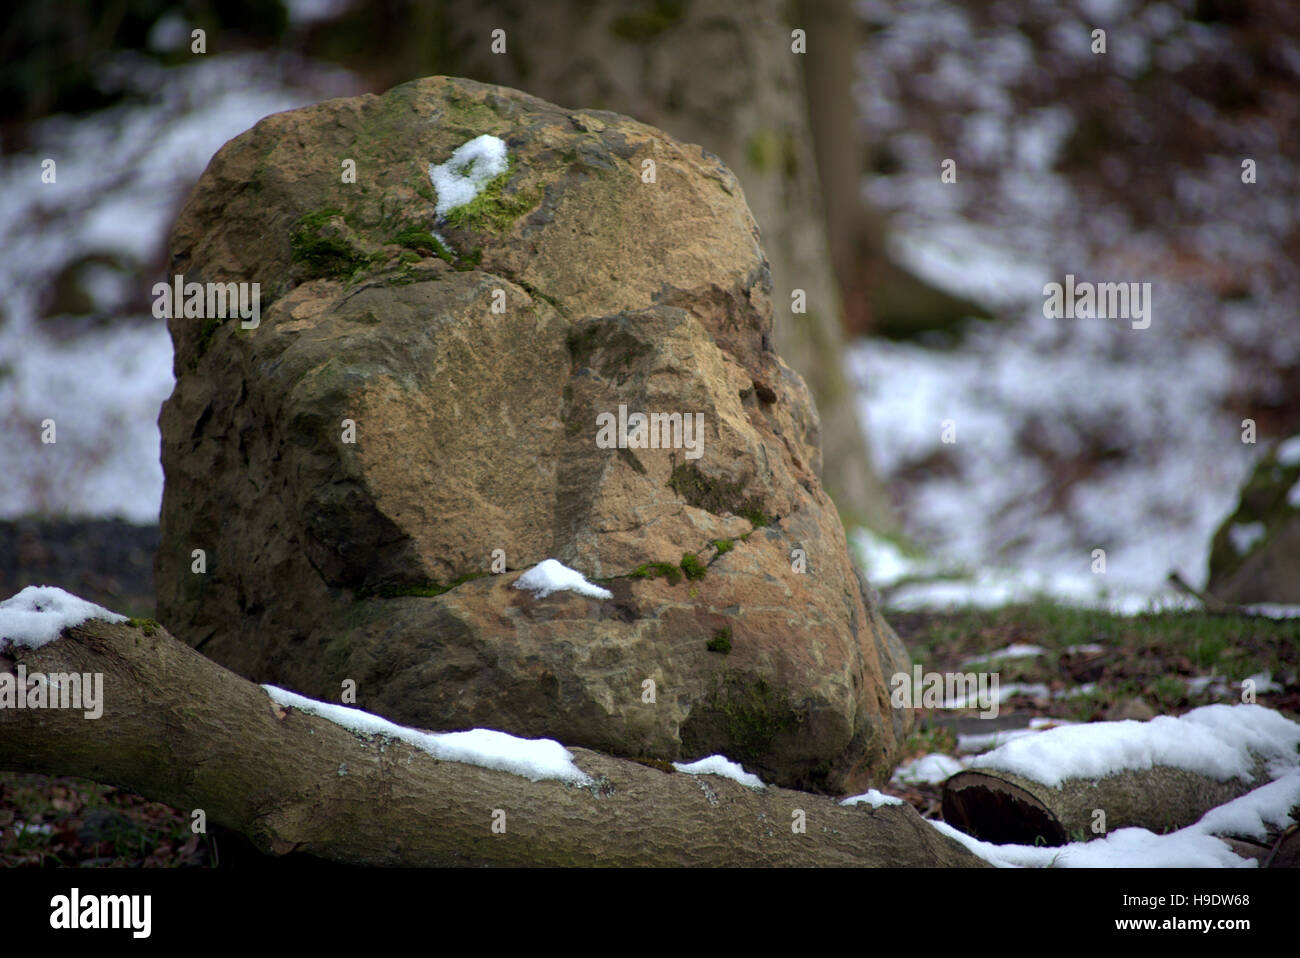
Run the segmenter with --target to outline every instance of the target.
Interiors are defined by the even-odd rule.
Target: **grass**
[[[1280,672],[1300,667],[1300,621],[1274,621],[1258,617],[1175,612],[1123,617],[1094,610],[1073,608],[1044,602],[989,610],[966,610],[949,613],[885,613],[916,658],[923,662],[959,654],[964,658],[987,653],[1016,642],[1040,645],[1048,651],[1046,666],[1061,657],[1069,647],[1092,644],[1105,645],[1112,673],[1143,676],[1221,674],[1235,682],[1262,671]]]
[[[913,657],[927,672],[996,670],[1000,682],[1043,683],[1059,695],[1046,703],[1016,702],[1017,711],[1076,721],[1104,720],[1112,707],[1139,698],[1157,714],[1178,714],[1207,704],[1241,702],[1242,680],[1260,673],[1271,673],[1276,683],[1292,682],[1285,690],[1258,697],[1261,703],[1293,715],[1300,714],[1300,621],[1273,621],[1261,617],[1178,612],[1122,617],[1092,610],[1043,603],[984,610],[885,613]],[[1031,644],[1044,648],[1044,655],[985,663],[962,663],[1014,643]],[[1212,680],[1196,691],[1188,683],[1196,678]],[[1101,651],[1084,652],[1070,647],[1101,646]]]
[[[1003,704],[1001,712],[1025,719],[1041,718],[1080,722],[1102,721],[1125,716],[1138,700],[1156,715],[1179,715],[1202,705],[1241,702],[1241,680],[1259,672],[1271,672],[1283,691],[1257,695],[1257,703],[1300,719],[1300,621],[1273,621],[1256,617],[1175,612],[1128,617],[1044,602],[991,609],[944,612],[884,612],[922,670],[939,672],[996,670],[1001,685],[1013,681],[1046,685],[1052,694],[1044,699],[1018,695]],[[904,761],[933,753],[958,754],[953,721],[961,722],[962,711],[921,712],[919,726],[904,743],[899,758]],[[916,784],[887,786],[886,791],[905,799],[927,818],[941,818],[942,785]],[[1043,655],[965,665],[966,661],[1016,643],[1037,645],[1045,650]],[[1218,677],[1197,692],[1189,688],[1189,679]],[[1084,645],[1101,646],[1100,652],[1066,651]]]

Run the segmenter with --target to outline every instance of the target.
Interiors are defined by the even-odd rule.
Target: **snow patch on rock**
[[[453,152],[449,160],[442,164],[429,164],[429,177],[437,193],[436,214],[440,218],[455,209],[471,202],[481,192],[488,182],[508,169],[507,149],[505,142],[494,136],[484,134],[467,142]]]
[[[594,585],[578,572],[553,559],[547,559],[527,571],[513,583],[513,587],[530,591],[539,599],[544,598],[557,591],[573,591],[589,597],[603,599],[613,599],[612,593],[608,590]]]

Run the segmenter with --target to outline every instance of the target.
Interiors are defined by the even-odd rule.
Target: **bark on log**
[[[1211,809],[1239,797],[1269,781],[1262,761],[1257,763],[1252,783],[1235,778],[1223,782],[1180,768],[1157,766],[1145,770],[1130,769],[1098,780],[1070,779],[1057,788],[998,769],[966,770],[945,781],[942,804],[944,821],[989,843],[1032,845],[1038,839],[1051,846],[1067,844],[1080,830],[1090,839],[1095,809],[1104,812],[1106,832],[1133,826],[1160,833],[1192,825]]]
[[[231,673],[170,636],[163,628],[91,620],[37,650],[12,646],[0,653],[0,672],[103,673],[103,717],[88,720],[80,709],[0,709],[0,768],[83,777],[125,788],[185,811],[203,810],[208,822],[235,829],[271,855],[299,851],[342,863],[403,866],[483,865],[750,866],[980,866],[985,863],[928,825],[910,806],[846,807],[822,796],[778,788],[756,791],[724,778],[673,773],[573,747],[574,762],[596,781],[589,786],[540,781],[462,763],[443,761],[400,741],[364,738],[320,717],[277,706],[262,688]],[[505,834],[493,833],[494,810],[505,811]],[[806,833],[793,832],[794,812],[806,814]]]

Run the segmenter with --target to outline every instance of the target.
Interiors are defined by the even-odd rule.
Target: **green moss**
[[[501,235],[507,232],[518,218],[536,208],[542,197],[542,191],[536,187],[511,194],[505,193],[505,187],[513,174],[515,163],[510,157],[508,168],[488,182],[472,201],[447,212],[445,222],[449,227]]]
[[[347,278],[369,264],[369,257],[342,238],[335,236],[322,236],[321,232],[334,218],[343,216],[342,210],[330,208],[306,214],[300,218],[291,234],[291,258],[293,262],[301,264],[310,278]]]
[[[388,276],[385,281],[388,286],[401,286],[410,285],[416,282],[417,278],[410,264],[403,263],[395,274]]]
[[[680,567],[688,580],[698,580],[704,578],[707,573],[707,568],[694,553],[686,553],[682,556]]]
[[[712,540],[712,544],[717,551],[718,555],[723,555],[730,551],[734,548],[734,540],[726,539],[720,539],[716,540]]]
[[[668,563],[657,562],[643,564],[628,575],[632,578],[649,579],[649,578],[664,577],[668,579],[671,585],[677,585],[681,580],[681,573],[678,568]]]
[[[761,765],[770,752],[777,736],[798,730],[801,717],[793,707],[787,694],[772,685],[764,676],[740,673],[725,673],[715,677],[700,711],[699,722],[691,722],[682,729],[684,746],[689,750],[720,746],[719,737],[725,741],[724,752],[732,759],[747,764]]]
[[[343,210],[336,208],[327,208],[305,214],[299,219],[297,227],[310,232],[317,232],[332,219],[337,216],[343,216]]]
[[[481,264],[482,254],[482,247],[476,247],[468,254],[458,260],[454,265],[456,270],[461,271],[469,271],[477,268]]]
[[[501,127],[502,116],[494,108],[491,97],[486,99],[451,88],[446,90],[446,114],[444,120],[446,125],[475,131],[475,135],[486,133],[496,133]]]
[[[423,248],[432,252],[440,258],[452,264],[455,259],[454,254],[429,231],[416,226],[407,226],[393,236],[391,243],[402,246],[412,250]]]
[[[438,597],[467,582],[486,576],[486,572],[475,572],[458,577],[449,583],[443,584],[430,580],[421,583],[401,585],[383,586],[373,590],[363,590],[357,598],[364,598],[374,596],[382,598],[392,598],[412,596],[421,597]]]
[[[691,505],[718,515],[728,513],[744,517],[756,527],[766,526],[771,520],[763,510],[761,501],[756,496],[742,497],[744,487],[743,483],[711,478],[705,475],[693,464],[675,465],[667,485]]]
[[[632,759],[638,763],[658,770],[670,774],[677,773],[671,762],[652,758],[643,758]]]
[[[131,627],[140,629],[147,636],[153,637],[161,627],[159,623],[155,620],[150,618],[129,618],[126,624]]]
[[[637,43],[648,41],[653,39],[682,20],[687,8],[687,0],[654,0],[649,9],[618,16],[610,23],[610,31],[616,36],[627,41]]]
[[[730,627],[725,627],[716,632],[706,645],[707,649],[711,652],[719,653],[724,655],[729,654],[732,648],[731,633]]]

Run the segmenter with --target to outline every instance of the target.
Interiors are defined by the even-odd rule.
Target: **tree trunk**
[[[0,654],[0,673],[102,673],[103,715],[89,720],[81,709],[0,709],[0,769],[84,777],[125,788],[245,834],[258,848],[275,855],[298,851],[349,864],[417,866],[469,865],[766,866],[981,866],[983,862],[924,822],[910,806],[846,807],[822,796],[778,788],[756,791],[724,778],[675,773],[577,748],[571,749],[576,764],[594,780],[590,786],[538,780],[458,762],[442,761],[403,741],[357,735],[322,717],[278,706],[261,687],[221,668],[152,623],[143,626],[91,620],[37,650],[12,647]],[[793,831],[800,809],[807,820],[804,832]]]

